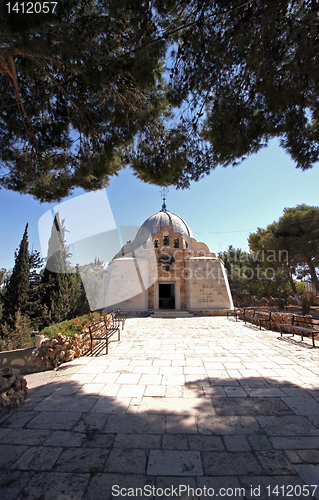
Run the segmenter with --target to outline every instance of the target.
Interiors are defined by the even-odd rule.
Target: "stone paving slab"
[[[162,450],[161,450],[151,450],[148,463],[147,473],[148,475],[163,476],[203,476],[203,471],[200,453],[197,451]]]
[[[222,317],[166,319],[129,319],[119,341],[111,343],[108,355],[79,358],[54,370],[27,376],[29,392],[26,402],[17,409],[0,413],[0,481],[1,500],[105,500],[130,496],[145,498],[171,497],[176,490],[180,498],[207,498],[207,488],[211,488],[210,497],[253,499],[286,498],[290,487],[295,498],[301,498],[298,488],[319,482],[319,348],[312,349],[309,344],[279,338],[278,333],[251,327]],[[310,498],[319,498],[317,492]]]

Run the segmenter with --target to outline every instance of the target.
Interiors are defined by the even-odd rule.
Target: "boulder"
[[[20,375],[15,375],[12,369],[8,367],[6,367],[0,370],[0,411],[4,408],[12,408],[16,407],[23,402],[28,392],[27,381]]]

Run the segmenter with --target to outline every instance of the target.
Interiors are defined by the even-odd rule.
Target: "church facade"
[[[110,263],[103,278],[103,285],[99,300],[99,306],[109,310],[119,308],[124,311],[143,311],[147,312],[173,310],[194,312],[228,310],[234,308],[224,263],[212,253],[207,245],[196,240],[190,228],[182,218],[168,211],[164,202],[162,210],[148,218],[139,229],[134,240],[126,244]]]

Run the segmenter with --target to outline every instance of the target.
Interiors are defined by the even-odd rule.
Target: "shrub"
[[[15,314],[14,318],[9,317],[10,323],[5,322],[1,325],[0,330],[0,351],[6,351],[26,348],[34,346],[34,339],[31,338],[31,327],[29,317],[21,314],[19,309]]]
[[[81,316],[77,318],[70,320],[66,320],[60,323],[54,324],[43,329],[40,333],[49,337],[49,338],[53,337],[56,333],[60,333],[65,336],[73,337],[76,333],[77,334],[81,333],[83,328],[87,325],[96,320],[101,316],[100,313],[94,313],[89,314]]]

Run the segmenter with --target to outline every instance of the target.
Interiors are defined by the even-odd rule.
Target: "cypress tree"
[[[43,260],[40,255],[40,252],[33,250],[29,256],[30,266],[30,278],[29,282],[30,284],[29,291],[30,309],[29,316],[32,326],[32,330],[40,330],[42,326],[43,320],[43,314],[44,310],[42,300],[42,288],[43,288],[41,271],[40,270],[43,266]]]
[[[25,230],[19,248],[15,253],[15,262],[11,276],[6,286],[3,301],[3,312],[2,321],[9,324],[13,323],[15,316],[18,311],[23,317],[29,310],[30,305],[29,301],[30,279],[30,259],[28,245],[28,224],[26,224]]]

